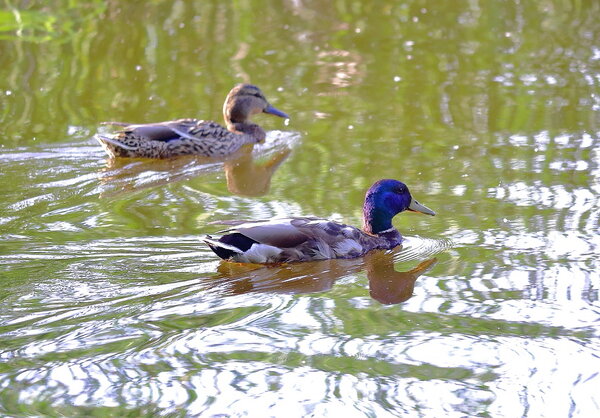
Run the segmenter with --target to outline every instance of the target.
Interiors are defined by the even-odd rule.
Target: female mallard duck
[[[133,157],[166,158],[184,155],[201,155],[209,157],[225,157],[235,152],[244,145],[258,143],[265,139],[266,133],[260,126],[248,120],[252,115],[263,112],[289,119],[289,116],[270,105],[259,88],[249,84],[238,84],[227,95],[223,108],[223,113],[226,124],[226,128],[214,122],[194,119],[184,119],[148,124],[130,124],[118,122],[109,122],[104,124],[122,126],[126,128],[109,136],[95,135],[110,157]]]
[[[397,214],[406,210],[435,215],[433,211],[414,200],[405,184],[397,180],[385,179],[373,184],[366,193],[363,209],[363,230],[354,227],[323,219],[307,217],[248,222],[229,222],[236,227],[223,231],[228,233],[217,239],[207,236],[203,240],[221,259],[250,263],[275,263],[316,260],[334,258],[352,258],[361,256],[374,249],[390,249],[402,244],[402,235],[392,226],[392,218]]]

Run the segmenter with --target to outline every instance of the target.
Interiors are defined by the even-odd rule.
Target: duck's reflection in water
[[[224,170],[229,192],[237,195],[250,197],[265,195],[269,190],[272,177],[277,169],[292,152],[288,146],[270,151],[267,158],[257,156],[253,151],[253,145],[244,147],[232,156],[224,160],[217,160],[200,156],[185,156],[169,159],[108,159],[106,167],[101,170],[100,179],[102,185],[101,196],[106,197],[115,196],[125,193],[163,185],[214,173]]]
[[[366,271],[369,283],[369,292],[372,298],[383,304],[396,304],[406,301],[412,296],[416,280],[436,264],[437,258],[432,258],[421,262],[415,267],[408,271],[396,271],[394,267],[395,255],[402,250],[398,248],[390,251],[378,250],[372,251],[360,258],[350,259],[334,259],[319,261],[268,266],[225,262],[221,262],[218,268],[218,275],[210,279],[210,287],[219,289],[222,294],[229,295],[258,292],[291,293],[290,294],[323,292],[329,290],[337,280],[348,275]]]
[[[224,169],[226,176],[227,187],[229,192],[237,195],[250,197],[265,195],[269,190],[272,176],[280,165],[284,162],[291,153],[291,149],[286,148],[276,152],[265,162],[258,163],[251,152],[247,152],[232,160],[225,161],[224,165]]]
[[[437,259],[433,258],[423,261],[413,268],[405,272],[396,271],[394,267],[393,255],[388,252],[382,251],[374,251],[369,253],[365,257],[365,262],[368,280],[369,280],[369,291],[372,298],[383,304],[395,304],[403,302],[412,297],[416,280],[423,274],[432,268],[436,264]]]

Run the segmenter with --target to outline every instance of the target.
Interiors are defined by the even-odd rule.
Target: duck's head
[[[224,118],[228,126],[239,124],[247,124],[251,116],[258,113],[267,113],[288,119],[290,117],[287,114],[275,108],[269,104],[262,92],[258,87],[250,84],[238,84],[230,91],[225,100],[223,111]]]
[[[370,234],[379,234],[387,231],[393,228],[392,223],[392,219],[397,213],[407,210],[434,216],[435,212],[413,199],[407,186],[403,183],[399,181],[391,179],[383,179],[373,184],[366,193],[363,209],[363,216],[364,222],[363,227],[364,231]]]

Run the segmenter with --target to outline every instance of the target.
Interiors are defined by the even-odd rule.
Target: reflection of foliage
[[[58,6],[59,2],[22,2],[25,6],[8,1],[6,10],[0,13],[0,38],[6,40],[0,59],[0,88],[20,94],[11,104],[13,111],[0,119],[0,125],[8,124],[15,142],[45,134],[45,141],[61,140],[69,124],[95,126],[98,120],[121,118],[126,120],[145,121],[187,116],[219,119],[222,97],[235,81],[248,80],[262,86],[269,93],[281,85],[286,89],[278,100],[286,100],[306,118],[293,120],[311,127],[311,133],[336,138],[347,136],[348,116],[352,115],[355,137],[388,138],[412,134],[429,139],[424,147],[436,146],[436,138],[461,131],[476,132],[545,128],[592,118],[584,106],[564,106],[577,101],[593,75],[590,58],[598,23],[592,18],[600,12],[597,3],[550,1],[525,3],[489,2],[484,8],[467,1],[460,5],[421,0],[382,5],[357,1],[283,3],[284,11],[266,6],[263,1],[247,2],[204,1],[109,2],[91,0]],[[26,124],[11,126],[16,119],[33,120],[36,107],[57,111],[35,132]],[[343,141],[334,141],[336,155],[350,152]],[[19,80],[29,74],[43,74],[38,80]],[[340,105],[340,93],[356,99]],[[315,113],[324,119],[321,125],[312,120]]]
[[[0,10],[0,39],[22,39],[30,42],[63,41],[70,39],[76,32],[81,21],[96,18],[105,8],[105,3],[101,1],[89,1],[82,7],[78,1],[65,8],[58,7],[54,10],[46,6],[34,10],[30,5],[26,10],[12,5],[8,1],[8,10]]]

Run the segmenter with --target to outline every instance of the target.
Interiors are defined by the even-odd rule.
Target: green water
[[[334,1],[149,1],[5,1],[0,11],[0,415],[100,416],[183,415],[304,416],[595,416],[599,410],[600,233],[600,4],[595,1]],[[404,212],[393,222],[408,239],[403,248],[358,259],[254,269],[222,263],[199,239],[220,229],[211,221],[298,215],[330,217],[360,226],[364,191],[379,178],[397,178],[407,183],[416,198],[439,214],[435,218]],[[262,114],[253,119],[269,131],[267,141],[248,154],[226,163],[189,158],[168,161],[108,160],[93,136],[103,121],[150,122],[186,117],[221,120],[221,105],[229,89],[240,81],[259,85],[273,105],[292,116],[289,123]]]

